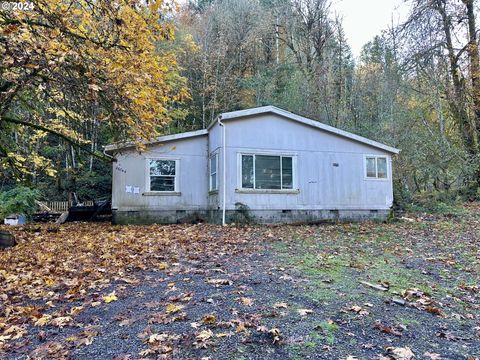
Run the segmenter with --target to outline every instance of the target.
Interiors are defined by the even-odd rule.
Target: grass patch
[[[412,318],[400,316],[396,316],[395,319],[396,323],[409,327],[411,326],[415,326],[420,324],[418,320]]]
[[[393,296],[400,296],[405,289],[416,288],[430,295],[435,302],[452,304],[452,308],[446,308],[445,312],[467,312],[468,306],[460,300],[464,294],[457,286],[459,282],[476,283],[480,260],[477,253],[477,239],[480,234],[472,225],[472,220],[477,223],[473,215],[476,208],[465,210],[472,213],[463,219],[468,226],[461,222],[462,218],[448,217],[403,223],[389,224],[364,223],[358,224],[339,224],[334,226],[300,227],[289,228],[290,235],[274,245],[280,262],[288,268],[293,276],[299,276],[303,279],[301,296],[326,306],[343,306],[365,302],[382,301]],[[376,284],[384,282],[389,284],[389,291],[384,293],[362,286],[359,281],[365,281]]]
[[[298,242],[289,246],[283,245],[279,246],[281,262],[294,269],[310,280],[305,289],[305,296],[317,301],[326,302],[336,297],[338,292],[349,293],[349,300],[355,300],[362,296],[356,290],[360,280],[372,282],[389,282],[391,291],[399,293],[408,288],[416,287],[425,292],[433,292],[428,280],[422,272],[414,268],[408,269],[403,265],[399,263],[399,259],[393,255],[375,255],[376,251],[367,251],[342,246],[338,251],[322,250],[322,243],[318,242],[316,247],[311,245],[307,246],[305,242]],[[391,233],[376,234],[373,242],[368,242],[369,246],[378,246],[378,243],[382,243],[382,248],[387,248],[394,238]],[[351,242],[356,243],[358,239],[349,231]]]
[[[336,324],[332,322],[322,322],[316,326],[316,329],[320,331],[320,333],[315,332],[310,334],[314,339],[320,340],[330,346],[332,346],[335,342],[335,333],[339,330],[339,326]]]
[[[290,359],[295,360],[301,360],[310,355],[315,351],[316,345],[317,344],[314,344],[310,346],[305,346],[306,343],[302,343],[300,344],[293,344],[287,345],[286,349],[287,349],[289,356]]]
[[[366,270],[364,276],[371,279],[374,282],[388,282],[390,285],[390,292],[395,292],[400,293],[404,290],[410,288],[417,288],[425,292],[431,293],[432,289],[427,277],[422,272],[416,269],[408,269],[404,266],[398,264],[398,260],[391,256],[378,257],[370,268]]]
[[[320,323],[315,326],[315,330],[309,333],[305,341],[300,344],[292,344],[287,347],[289,355],[291,359],[302,359],[312,354],[317,350],[319,346],[327,345],[332,347],[335,343],[335,333],[339,330],[339,326],[332,322],[325,322]]]
[[[346,291],[355,284],[352,280],[347,271],[350,260],[348,256],[336,255],[331,255],[327,252],[320,252],[314,247],[303,242],[289,247],[282,246],[277,248],[281,251],[280,256],[281,260],[285,265],[294,269],[309,280],[309,284],[305,286],[305,291],[304,295],[312,300],[320,302],[327,302],[336,297],[339,291]],[[285,250],[290,250],[290,252],[285,252]],[[291,253],[297,254],[292,256]]]

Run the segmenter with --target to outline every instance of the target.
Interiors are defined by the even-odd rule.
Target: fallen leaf
[[[359,306],[355,306],[355,305],[349,309],[350,311],[358,313],[360,315],[368,315],[369,313],[369,311]]]
[[[210,325],[214,324],[216,321],[216,316],[212,314],[207,314],[209,315],[205,315],[202,319],[202,322],[205,324]]]
[[[305,315],[309,314],[313,313],[313,310],[307,309],[298,309],[297,312],[302,316],[307,316]]]
[[[62,328],[72,321],[73,320],[72,317],[68,316],[64,316],[66,317],[58,317],[51,320],[50,321],[50,325]]]
[[[196,335],[196,340],[193,344],[198,348],[207,348],[208,346],[213,344],[212,339],[214,335],[214,334],[209,328],[208,330],[204,330],[200,332]]]
[[[156,334],[151,334],[148,339],[148,343],[162,342],[166,340],[168,337],[168,335],[166,334],[158,334],[154,333]]]
[[[131,360],[131,356],[133,355],[130,354],[118,354],[120,355],[116,355],[111,359],[114,360]]]
[[[436,315],[441,315],[442,313],[440,309],[436,307],[432,306],[426,306],[425,310],[429,313]]]
[[[378,321],[375,321],[373,327],[375,329],[377,329],[385,333],[397,336],[402,336],[402,333],[400,332],[395,328],[391,326],[385,325]]]
[[[166,312],[169,313],[175,313],[179,311],[185,307],[183,305],[169,304],[166,307]]]
[[[69,358],[69,353],[67,349],[65,349],[63,344],[59,342],[55,341],[51,341],[37,347],[31,354],[32,357],[36,359],[48,358],[63,359]]]
[[[163,263],[159,263],[158,266],[159,269],[162,270],[168,269],[169,267],[167,263],[161,262]]]
[[[273,342],[274,343],[276,343],[280,341],[281,339],[281,333],[279,329],[277,328],[273,328],[269,330],[269,334],[272,336]]]
[[[10,335],[0,335],[0,343],[5,342],[8,340],[10,340],[12,336]]]
[[[140,351],[139,354],[142,358],[145,357],[146,357],[152,354],[155,354],[155,351],[151,349],[147,349]]]
[[[409,360],[414,358],[415,356],[414,354],[409,347],[400,348],[400,347],[395,348],[391,347],[390,346],[387,350],[388,355],[395,360]]]
[[[42,317],[37,320],[34,324],[34,326],[43,326],[48,324],[52,317],[51,315],[44,314]]]
[[[253,299],[245,297],[242,297],[240,300],[243,305],[248,306],[252,306],[253,304]]]
[[[441,355],[437,353],[425,352],[423,355],[431,359],[432,360],[439,360],[441,359]]]
[[[246,331],[246,328],[245,323],[241,322],[236,326],[236,331],[237,333],[241,332]]]
[[[212,331],[209,329],[202,331],[196,335],[196,338],[201,340],[203,341],[209,339],[214,335]]]
[[[256,329],[256,331],[263,333],[268,332],[268,328],[266,326],[262,325],[260,327],[259,325]]]
[[[113,291],[113,292],[107,295],[102,297],[102,298],[106,304],[107,303],[108,303],[118,300],[118,298],[115,294],[115,291]]]

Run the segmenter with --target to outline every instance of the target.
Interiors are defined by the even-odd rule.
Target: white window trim
[[[209,192],[217,192],[219,188],[219,175],[218,177],[219,171],[219,156],[218,151],[214,151],[216,152],[211,153],[209,157],[208,165],[209,169]],[[212,187],[212,176],[213,174],[211,170],[211,161],[212,157],[215,157],[216,167],[216,173],[215,171],[216,179],[216,187],[214,190]]]
[[[180,189],[179,185],[180,183],[179,179],[180,175],[180,159],[165,156],[163,157],[149,157],[145,159],[145,175],[146,173],[145,182],[145,186],[146,192],[142,195],[180,195]],[[175,172],[174,191],[152,191],[150,187],[150,160],[162,160],[175,161]]]
[[[390,178],[390,160],[389,156],[383,155],[375,155],[371,154],[373,155],[364,155],[364,170],[364,180],[381,181],[388,181]],[[384,178],[378,178],[377,160],[378,158],[382,158],[386,159],[387,171],[386,177]],[[375,158],[375,167],[376,177],[368,177],[367,174],[367,158]]]
[[[267,151],[260,152],[254,151],[247,151],[243,152],[237,152],[237,192],[254,193],[268,193],[272,194],[283,193],[297,193],[300,191],[297,187],[297,155],[290,153],[283,153]],[[292,157],[292,189],[256,189],[254,184],[254,188],[242,188],[242,156],[245,155],[251,155],[249,156],[262,155],[284,157]],[[255,183],[255,165],[253,168],[254,178]],[[280,166],[282,166],[282,162],[280,162]]]

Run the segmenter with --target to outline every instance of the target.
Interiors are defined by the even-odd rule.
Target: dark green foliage
[[[235,205],[236,210],[235,213],[230,220],[235,223],[238,224],[250,224],[254,222],[254,218],[250,213],[250,208],[246,205],[238,201]]]
[[[13,213],[20,214],[24,214],[30,217],[35,211],[37,206],[36,203],[40,196],[40,192],[37,190],[22,186],[19,186],[7,191],[0,192],[0,216],[3,217],[6,215]]]
[[[419,212],[432,213],[449,216],[461,216],[467,214],[465,208],[462,204],[466,201],[480,201],[480,188],[473,186],[471,187],[461,187],[457,189],[453,189],[448,191],[432,191],[420,193],[412,197],[408,203],[407,202],[403,203],[401,209],[414,212]]]

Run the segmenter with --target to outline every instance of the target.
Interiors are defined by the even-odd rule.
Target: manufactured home
[[[115,158],[113,165],[112,206],[114,223],[172,223],[190,221],[208,221],[218,223],[250,221],[261,223],[280,223],[313,222],[327,220],[342,220],[385,219],[390,211],[393,200],[392,175],[392,155],[400,153],[398,149],[321,123],[272,106],[266,106],[220,114],[206,129],[159,137],[148,143],[145,151],[139,153],[132,144],[116,144],[107,146],[104,150]]]

